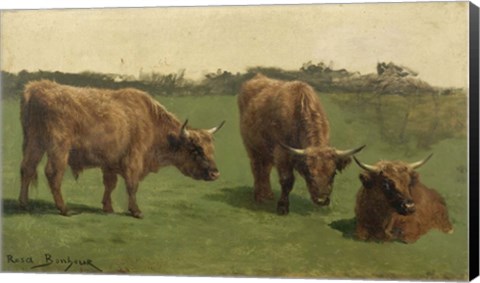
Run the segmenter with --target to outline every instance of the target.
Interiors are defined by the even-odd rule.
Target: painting
[[[1,169],[2,227],[1,271],[9,273],[46,274],[96,274],[240,278],[410,280],[467,281],[472,275],[469,237],[477,226],[469,224],[472,197],[469,183],[472,172],[469,125],[479,106],[472,108],[472,83],[479,78],[471,77],[469,12],[473,7],[467,2],[427,2],[419,3],[381,3],[163,7],[1,10]]]

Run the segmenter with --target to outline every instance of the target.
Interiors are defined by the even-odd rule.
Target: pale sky
[[[436,86],[467,87],[468,78],[468,2],[429,3],[341,4],[237,7],[100,9],[23,11],[4,11],[1,15],[1,69],[12,72],[41,70],[71,72],[93,71],[107,73],[122,73],[138,76],[140,70],[167,73],[185,69],[187,77],[198,78],[208,72],[214,72],[219,68],[233,72],[244,72],[247,67],[258,66],[280,67],[286,69],[299,69],[306,61],[332,63],[334,68],[345,68],[350,71],[358,71],[364,74],[375,72],[376,63],[382,61],[405,65],[420,73],[420,78]]]

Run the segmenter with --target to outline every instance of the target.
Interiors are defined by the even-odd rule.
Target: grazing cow
[[[337,171],[342,171],[351,161],[351,155],[361,150],[364,146],[351,150],[337,150],[329,145],[329,123],[318,98],[314,91],[308,84],[297,81],[287,82],[270,79],[258,73],[254,78],[244,83],[238,101],[240,112],[240,126],[242,138],[248,154],[254,179],[254,197],[257,202],[261,202],[266,199],[273,199],[273,194],[270,183],[270,172],[273,165],[277,168],[280,179],[282,193],[277,205],[277,212],[282,215],[289,213],[289,194],[294,184],[294,170],[298,171],[306,181],[312,201],[319,205],[328,205],[335,175]]]
[[[182,125],[173,114],[169,113],[162,105],[150,97],[147,93],[134,89],[107,90],[90,88],[80,88],[62,85],[46,80],[27,83],[21,102],[21,120],[24,138],[23,145],[23,159],[21,165],[21,188],[19,200],[22,207],[27,207],[29,184],[37,178],[36,168],[45,152],[48,158],[45,173],[57,207],[62,215],[67,215],[67,208],[61,195],[61,184],[65,169],[69,165],[76,179],[84,168],[101,167],[105,189],[102,203],[104,212],[113,212],[111,201],[111,193],[117,184],[117,174],[124,178],[129,199],[128,209],[134,217],[141,218],[142,214],[136,203],[136,194],[139,182],[151,172],[157,172],[162,166],[173,165],[187,176],[208,181],[218,179],[219,173],[213,158],[214,150],[212,135],[224,124],[209,130],[198,130],[186,128],[187,121]]]
[[[356,235],[359,239],[385,241],[399,240],[408,243],[413,243],[432,228],[436,228],[446,233],[453,233],[453,227],[449,220],[446,204],[442,197],[434,190],[427,187],[420,182],[419,174],[415,170],[424,164],[430,159],[431,155],[424,160],[409,164],[399,161],[380,161],[373,166],[362,163],[354,157],[356,163],[366,171],[360,174],[360,179],[363,185],[357,195],[357,200],[355,209],[356,219]]]

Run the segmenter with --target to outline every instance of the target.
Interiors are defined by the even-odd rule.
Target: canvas
[[[476,273],[469,265],[479,249],[472,236],[478,235],[478,224],[472,223],[478,194],[470,190],[478,170],[478,104],[478,78],[472,75],[471,35],[472,5],[468,2],[332,4],[197,7],[167,7],[1,11],[2,147],[2,235],[1,272],[264,278],[466,281]],[[472,125],[477,127],[477,141],[472,140]],[[112,190],[111,197],[106,196],[104,185]]]

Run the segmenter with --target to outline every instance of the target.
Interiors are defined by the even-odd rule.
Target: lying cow
[[[410,164],[399,161],[381,161],[373,166],[362,163],[354,157],[356,163],[366,171],[360,174],[360,179],[363,185],[357,195],[357,200],[355,209],[356,219],[356,234],[359,239],[386,241],[398,240],[408,243],[414,242],[431,229],[436,228],[446,233],[452,233],[453,229],[449,219],[446,205],[444,200],[435,190],[428,188],[420,182],[419,175],[415,170],[427,162],[431,155],[424,160]]]
[[[254,197],[257,202],[274,198],[270,183],[270,173],[273,165],[277,168],[280,179],[282,193],[277,206],[277,212],[282,215],[289,213],[289,196],[294,184],[294,170],[298,171],[306,181],[312,201],[319,205],[329,205],[335,173],[341,171],[351,162],[351,155],[361,150],[364,146],[351,150],[337,150],[329,145],[329,123],[318,98],[313,89],[305,83],[297,81],[285,82],[271,79],[259,74],[243,84],[241,92],[238,98],[238,104],[240,111],[240,126],[242,138],[248,154],[254,179]]]
[[[224,124],[209,130],[197,130],[186,128],[187,121],[182,125],[177,118],[146,93],[135,89],[107,90],[88,88],[80,88],[62,85],[45,80],[28,83],[23,94],[21,105],[21,120],[24,138],[23,145],[23,159],[21,165],[21,188],[19,200],[22,207],[27,207],[29,185],[37,177],[36,168],[42,157],[46,153],[48,160],[45,168],[45,172],[56,206],[62,215],[67,215],[67,208],[61,195],[61,183],[66,167],[70,166],[75,177],[85,168],[98,167],[102,170],[105,189],[102,203],[104,212],[113,212],[111,201],[111,194],[117,184],[117,174],[124,178],[129,198],[128,209],[134,217],[141,218],[142,214],[136,203],[136,194],[139,182],[151,172],[157,172],[161,166],[174,165],[185,175],[195,179],[214,180],[220,176],[213,158],[214,150],[212,135]]]

